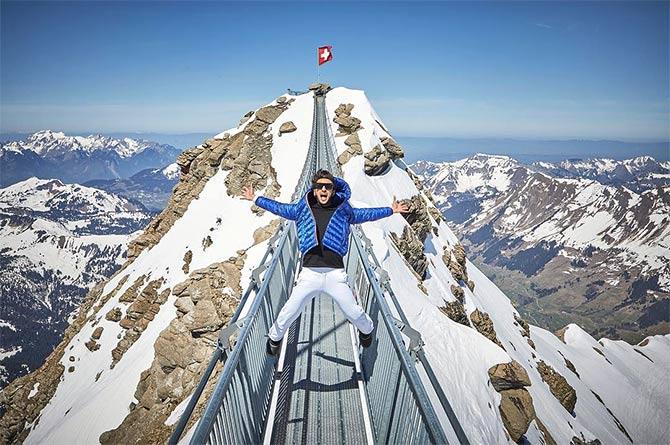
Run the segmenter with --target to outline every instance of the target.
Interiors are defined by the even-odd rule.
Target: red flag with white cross
[[[318,65],[322,65],[322,64],[332,60],[333,59],[332,50],[332,46],[323,46],[318,48]]]

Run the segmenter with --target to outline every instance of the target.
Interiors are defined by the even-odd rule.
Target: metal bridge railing
[[[358,295],[359,301],[374,323],[375,331],[373,345],[361,350],[361,360],[370,416],[376,443],[422,444],[430,442],[444,444],[447,440],[425,389],[415,367],[413,358],[405,346],[399,329],[388,305],[385,294],[371,265],[370,258],[376,261],[370,248],[365,248],[358,229],[354,228],[350,236],[349,251],[345,260],[347,275],[354,293]],[[325,127],[322,132],[324,150],[319,155],[329,170],[341,175],[341,169],[335,159],[336,147],[334,138],[327,118],[328,114],[325,105],[325,97],[316,101],[319,109],[317,117]]]
[[[268,410],[274,371],[274,361],[267,359],[265,349],[266,335],[278,312],[292,290],[296,268],[298,261],[297,236],[294,224],[285,224],[282,229],[284,232],[280,238],[274,257],[267,270],[261,286],[246,316],[241,323],[241,330],[236,344],[226,361],[224,368],[191,440],[191,444],[234,444],[261,443]]]
[[[269,404],[269,397],[273,382],[274,362],[265,358],[265,347],[266,335],[278,312],[290,294],[294,281],[299,251],[295,225],[285,220],[274,234],[259,266],[252,274],[252,279],[228,325],[220,331],[218,343],[207,368],[169,440],[170,445],[177,444],[218,361],[225,361],[222,374],[199,422],[190,443],[199,445],[205,443],[257,443],[261,441]],[[305,192],[311,181],[317,161],[317,144],[311,142],[300,178],[292,196],[292,201],[299,199]],[[244,318],[240,320],[240,315],[252,293],[254,299]],[[230,345],[228,337],[237,331],[241,331],[234,346]],[[313,124],[311,141],[316,141],[317,127]],[[317,110],[315,106],[312,122],[316,122]]]
[[[392,443],[413,444],[434,443],[445,444],[447,440],[428,396],[414,365],[414,360],[406,348],[399,329],[389,307],[382,289],[368,259],[370,253],[363,246],[358,234],[354,230],[350,239],[350,250],[346,259],[346,268],[352,289],[375,325],[374,344],[361,350],[361,362],[375,443]]]

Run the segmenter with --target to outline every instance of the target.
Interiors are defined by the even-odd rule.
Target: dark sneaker
[[[266,354],[275,356],[279,353],[281,346],[281,341],[275,341],[271,339],[268,337],[266,344]]]
[[[362,333],[364,332],[359,331],[359,339],[361,346],[362,346],[366,348],[370,346],[372,342],[372,333],[366,334]]]

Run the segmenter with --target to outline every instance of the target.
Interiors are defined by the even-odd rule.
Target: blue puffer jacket
[[[349,203],[351,192],[349,185],[341,178],[335,177],[335,194],[332,199],[337,207],[328,224],[322,241],[324,246],[343,256],[348,252],[350,225],[377,220],[392,215],[393,211],[390,207],[370,208],[353,208]],[[300,249],[303,254],[318,245],[315,220],[309,203],[310,195],[313,199],[313,194],[310,189],[302,199],[294,203],[286,204],[262,196],[255,199],[256,205],[277,215],[296,222]]]

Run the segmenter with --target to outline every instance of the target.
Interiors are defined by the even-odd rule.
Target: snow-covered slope
[[[128,264],[87,301],[62,345],[54,353],[51,364],[31,375],[0,394],[11,401],[12,411],[0,420],[10,438],[25,439],[25,443],[165,442],[171,429],[165,422],[193,389],[205,365],[218,328],[226,321],[266,246],[272,215],[249,210],[249,203],[235,197],[241,184],[250,181],[269,195],[288,202],[297,182],[308,147],[313,113],[312,94],[285,96],[245,117],[240,125],[184,153],[177,161],[183,173],[168,206],[130,248]],[[463,259],[472,288],[454,278],[445,254],[458,251],[457,240],[409,173],[383,156],[390,136],[362,91],[336,87],[325,96],[331,119],[343,103],[351,115],[348,135],[335,137],[339,154],[346,153],[352,130],[359,139],[360,151],[342,159],[344,176],[353,190],[353,206],[388,206],[394,197],[412,198],[425,232],[399,215],[363,226],[413,327],[422,332],[427,355],[472,443],[511,443],[498,407],[504,397],[490,385],[488,371],[495,364],[517,360],[530,375],[530,402],[547,431],[559,443],[569,443],[573,437],[600,439],[604,443],[628,443],[627,437],[617,426],[615,415],[636,442],[670,439],[668,429],[658,416],[669,407],[666,394],[653,389],[670,369],[667,359],[670,349],[667,337],[653,337],[646,346],[636,347],[655,362],[628,365],[642,356],[631,347],[610,341],[599,347],[612,364],[592,348],[597,342],[574,326],[565,332],[566,344],[549,332],[533,327],[528,335],[538,344],[532,348],[508,298],[471,264]],[[537,371],[540,358],[564,376],[578,395],[573,414],[566,411]],[[445,314],[445,306],[457,304],[461,293],[468,318],[473,318],[475,309],[488,314],[502,348],[468,325],[457,323]],[[427,270],[423,279],[398,242],[403,231],[410,237],[425,236],[416,253],[424,258]],[[633,388],[648,391],[634,414],[620,396]],[[534,417],[525,437],[532,443],[546,443]],[[290,120],[298,129],[279,136],[279,127]],[[572,362],[582,378],[569,372],[559,352]],[[374,163],[381,174],[372,177],[364,172]],[[591,377],[603,373],[612,379],[608,384]],[[100,347],[92,351],[84,345],[92,341]],[[333,134],[338,134],[338,124],[333,122]],[[31,391],[33,404],[25,402]]]
[[[0,359],[0,383],[3,387],[8,381],[39,367],[61,338],[71,312],[78,307],[87,291],[98,282],[108,277],[120,267],[125,258],[125,252],[132,235],[148,222],[150,215],[145,209],[122,198],[103,191],[74,184],[64,184],[58,180],[46,180],[31,178],[0,190],[0,250],[2,257],[0,280],[3,302],[0,317],[0,333],[3,339],[2,350],[18,350],[11,356]]]

